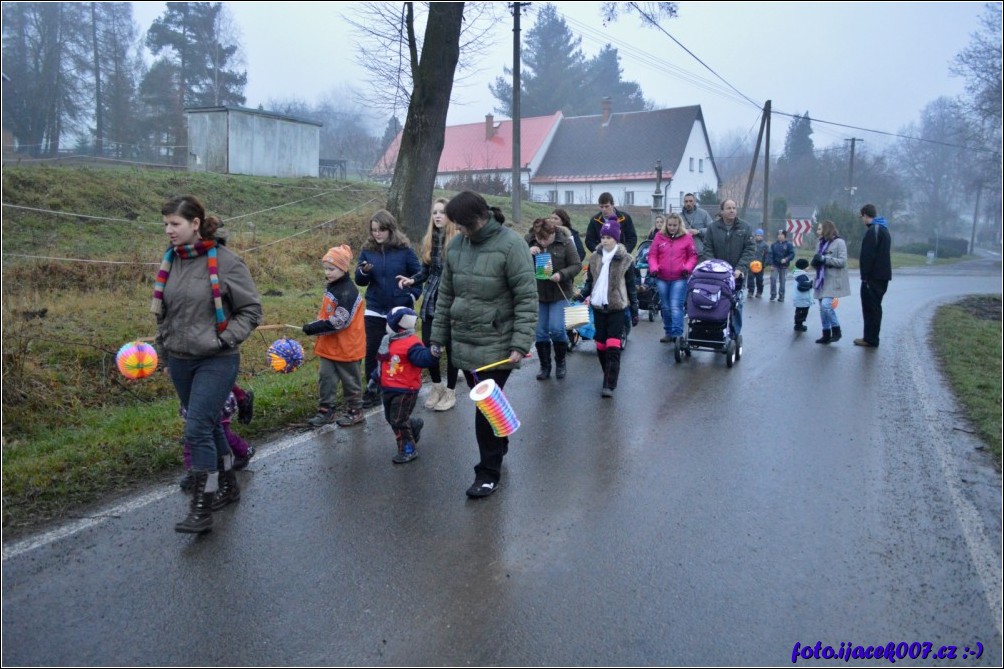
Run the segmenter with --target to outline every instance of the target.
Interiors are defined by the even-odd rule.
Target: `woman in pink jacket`
[[[683,323],[687,278],[698,262],[698,256],[692,237],[687,233],[683,220],[676,214],[668,214],[664,226],[656,235],[649,252],[648,259],[649,273],[656,278],[662,305],[662,316],[665,334],[659,341],[664,343],[673,342],[683,335]]]

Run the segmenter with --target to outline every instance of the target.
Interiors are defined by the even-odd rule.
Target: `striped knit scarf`
[[[164,288],[169,276],[174,258],[190,259],[206,255],[217,322],[216,326],[217,332],[223,332],[226,328],[228,323],[224,313],[219,278],[219,270],[217,252],[217,244],[215,240],[197,242],[193,245],[171,246],[166,250],[156,278],[151,307],[151,312],[157,315],[162,314]]]

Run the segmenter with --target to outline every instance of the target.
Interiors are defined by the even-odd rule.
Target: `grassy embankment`
[[[935,315],[932,334],[934,347],[950,383],[977,435],[993,453],[996,463],[1000,468],[1002,453],[1002,407],[1004,403],[1001,384],[1002,372],[1002,296],[977,296],[939,308]]]

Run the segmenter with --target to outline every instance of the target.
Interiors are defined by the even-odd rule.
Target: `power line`
[[[563,15],[564,20],[569,24],[577,27],[580,32],[619,46],[619,50],[634,57],[640,64],[652,66],[710,92],[722,94],[723,90],[718,85],[644,52],[571,18]],[[811,122],[913,141],[925,142],[952,148],[973,151],[986,152],[995,150],[988,147],[975,147],[928,139],[819,119],[811,119]],[[637,3],[631,3],[652,27],[656,28],[668,37],[696,61],[710,72],[744,100],[761,110],[762,106],[740,91],[667,31],[651,16],[639,7]],[[772,109],[772,114],[793,118],[799,115]],[[725,97],[736,98],[729,93]]]

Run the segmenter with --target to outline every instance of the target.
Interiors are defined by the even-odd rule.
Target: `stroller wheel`
[[[653,322],[655,317],[655,314],[653,309],[649,309],[648,312],[648,318],[649,322]]]
[[[730,339],[727,343],[725,349],[726,360],[726,364],[728,368],[732,368],[736,360],[736,345],[735,341]]]
[[[743,344],[742,335],[736,335],[736,361],[741,359],[743,351]]]
[[[674,358],[677,363],[681,363],[683,358],[682,337],[676,337],[674,345]]]

